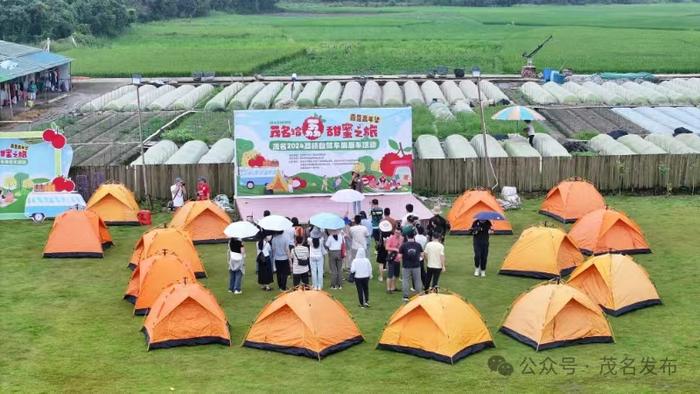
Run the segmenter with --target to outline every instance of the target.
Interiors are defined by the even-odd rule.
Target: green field
[[[518,73],[522,64],[521,53],[535,47],[551,33],[555,38],[536,57],[538,67],[569,67],[578,72],[618,71],[685,72],[700,72],[700,3],[680,4],[561,6],[523,6],[506,8],[422,7],[338,7],[302,4],[287,4],[285,13],[270,15],[235,15],[217,14],[206,18],[186,19],[135,25],[125,34],[113,40],[99,40],[94,46],[67,50],[63,53],[77,60],[73,63],[73,75],[108,76],[128,76],[135,71],[151,76],[182,76],[198,70],[216,71],[218,75],[263,74],[285,75],[295,72],[302,74],[350,74],[423,73],[438,65],[469,68],[478,64],[486,73]]]
[[[627,212],[645,231],[654,254],[635,257],[647,268],[665,304],[609,319],[615,333],[616,344],[583,345],[538,352],[496,332],[514,297],[539,282],[533,280],[495,275],[502,259],[516,236],[494,236],[487,278],[479,279],[471,276],[470,238],[449,237],[447,244],[448,267],[441,284],[467,298],[482,312],[497,347],[471,356],[453,366],[374,348],[386,320],[401,303],[400,295],[387,295],[375,279],[370,287],[371,309],[364,310],[357,307],[355,289],[350,286],[332,293],[351,311],[367,342],[320,361],[239,347],[245,333],[258,312],[275,294],[257,290],[250,257],[242,296],[226,293],[227,279],[224,245],[198,246],[210,278],[201,281],[214,292],[230,320],[233,347],[215,345],[148,351],[140,330],[143,319],[132,316],[132,306],[121,299],[130,274],[126,267],[133,245],[145,228],[117,227],[110,229],[117,246],[107,251],[105,259],[63,260],[43,260],[40,256],[51,224],[35,225],[27,221],[3,222],[2,243],[4,256],[0,278],[0,336],[2,340],[0,392],[225,392],[275,392],[299,389],[309,392],[378,392],[458,391],[559,392],[696,392],[700,363],[698,323],[700,289],[697,285],[697,230],[700,226],[700,201],[695,197],[608,197],[609,204]],[[521,210],[507,213],[517,235],[527,226],[545,220],[535,212],[542,199],[530,199]],[[509,378],[490,371],[486,363],[492,355],[502,355],[516,370]],[[616,375],[600,376],[603,357],[614,358]],[[575,357],[575,375],[569,377],[560,365],[563,357]],[[655,375],[642,374],[642,358],[655,358]],[[636,375],[624,375],[621,362],[631,358]],[[660,367],[664,358],[675,360],[675,374]],[[544,364],[556,361],[555,374],[540,374]],[[522,370],[533,362],[535,375],[524,374]],[[169,218],[161,213],[154,218],[160,223]]]

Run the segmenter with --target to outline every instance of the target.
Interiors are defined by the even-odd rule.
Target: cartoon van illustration
[[[278,170],[278,167],[239,167],[238,174],[239,185],[247,187],[248,189],[252,189],[257,186],[264,186],[273,181]]]
[[[81,194],[74,192],[38,192],[34,191],[29,193],[26,200],[24,216],[30,218],[35,222],[41,222],[47,218],[54,218],[69,209],[76,207],[80,209],[85,208],[86,204]]]

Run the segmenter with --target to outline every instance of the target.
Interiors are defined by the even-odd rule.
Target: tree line
[[[213,11],[248,13],[259,13],[274,10],[277,0],[0,0],[0,39],[17,42],[34,42],[48,38],[57,39],[68,37],[75,33],[98,36],[115,36],[121,33],[132,23],[139,21],[148,21],[175,18],[188,18],[205,16]]]

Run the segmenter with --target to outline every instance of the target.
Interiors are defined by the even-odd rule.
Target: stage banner
[[[11,132],[0,133],[0,220],[30,218],[40,221],[48,217],[53,217],[72,206],[86,204],[78,193],[65,193],[74,191],[75,185],[68,177],[74,151],[67,143],[65,136],[51,129],[43,131]]]
[[[284,195],[331,194],[338,190],[348,188],[353,172],[360,173],[365,193],[411,192],[412,182],[412,113],[410,108],[352,108],[348,109],[278,110],[262,110],[234,111],[236,153],[236,195],[246,197]]]

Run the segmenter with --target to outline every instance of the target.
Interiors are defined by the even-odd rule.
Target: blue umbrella
[[[542,121],[546,119],[534,110],[527,107],[521,106],[513,106],[504,109],[493,115],[491,119],[504,121],[513,120],[517,120],[522,121],[526,120],[535,121]]]
[[[320,228],[325,229],[335,230],[344,228],[345,224],[344,220],[339,216],[335,214],[329,213],[319,213],[311,217],[309,222],[313,225]]]
[[[498,221],[507,220],[504,216],[497,212],[493,211],[484,211],[477,213],[474,217],[475,219],[480,220],[491,220]]]

